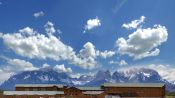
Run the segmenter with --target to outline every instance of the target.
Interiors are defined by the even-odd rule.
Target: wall
[[[116,95],[114,94],[118,95],[123,96],[142,97],[164,97],[165,95],[165,90],[164,86],[163,88],[159,87],[161,88],[155,87],[157,88],[153,87],[152,88],[150,87],[144,87],[146,88],[142,87],[138,88],[140,87],[129,87],[131,88],[127,87],[105,87],[107,88],[103,88],[105,89],[105,93],[107,94]]]
[[[34,91],[35,88],[37,91],[56,91],[63,90],[63,89],[55,87],[16,87],[16,91]]]

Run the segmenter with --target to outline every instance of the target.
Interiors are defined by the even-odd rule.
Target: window
[[[41,88],[41,91],[46,91],[46,88]]]
[[[29,91],[29,88],[25,88],[25,91]]]
[[[33,91],[38,91],[38,89],[37,88],[33,88]]]

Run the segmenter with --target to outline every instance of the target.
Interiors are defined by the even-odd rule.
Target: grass
[[[175,98],[175,96],[167,96],[164,98]]]
[[[0,95],[4,94],[3,93],[3,90],[0,90]]]
[[[175,92],[167,92],[166,94],[166,98],[175,98]]]

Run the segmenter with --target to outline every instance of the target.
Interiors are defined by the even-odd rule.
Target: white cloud
[[[91,42],[87,42],[86,45],[85,43],[83,47],[85,48],[80,50],[80,55],[85,58],[92,57],[92,58],[96,58],[96,52],[95,47]]]
[[[129,1],[127,0],[120,0],[118,1],[117,1],[116,5],[115,5],[113,10],[114,14],[115,14],[119,13],[117,12],[121,10],[120,9]]]
[[[106,50],[105,52],[101,52],[101,51],[95,49],[95,46],[90,42],[86,42],[88,43],[85,43],[83,47],[80,51],[78,55],[73,57],[71,60],[71,63],[77,65],[81,66],[83,68],[88,69],[92,69],[97,67],[98,63],[96,60],[97,57],[107,58],[112,56],[114,55],[113,52],[109,51]],[[102,54],[104,55],[101,55]]]
[[[172,83],[175,83],[175,76],[174,78],[175,72],[175,68],[169,65],[157,64],[152,64],[148,66],[150,68],[155,70],[160,74],[162,78],[167,80]]]
[[[31,36],[27,36],[23,34],[19,33],[15,33],[13,34],[4,34],[2,38],[3,38],[5,45],[16,53],[22,56],[27,57],[32,59],[36,58],[41,59],[50,59],[58,61],[61,60],[67,60],[71,63],[79,66],[85,68],[87,68],[83,66],[90,66],[95,64],[91,64],[92,59],[86,60],[82,59],[77,57],[74,52],[72,47],[66,45],[57,38],[56,37],[52,35],[48,36],[46,36],[42,34],[37,33],[37,34]]]
[[[43,59],[50,58],[56,60],[64,59],[62,60],[64,60],[68,58],[68,55],[71,55],[73,51],[73,49],[71,47],[67,46],[64,44],[58,39],[54,36],[48,36],[48,37],[42,34],[40,34],[38,33],[32,36],[27,36],[23,34],[19,33],[15,33],[13,34],[4,34],[3,37],[4,42],[6,46],[14,51],[18,54],[27,57],[32,58],[36,58]]]
[[[72,47],[65,44],[58,38],[52,34],[56,31],[55,30],[52,23],[50,22],[49,22],[45,25],[46,33],[50,33],[47,35],[41,34],[33,30],[32,28],[28,27],[25,28],[20,30],[16,33],[12,33],[2,34],[2,38],[4,43],[8,48],[12,50],[17,54],[22,56],[27,57],[31,59],[42,59],[46,60],[47,59],[51,59],[57,61],[64,60],[68,61],[68,63],[76,65],[86,69],[91,69],[96,67],[97,65],[96,57],[100,57],[105,58],[110,57],[114,55],[114,52],[110,51],[108,51],[100,52],[99,50],[95,50],[95,46],[92,43],[88,42],[84,45],[83,49],[80,50],[80,53],[76,54]]]
[[[7,66],[3,68],[3,70],[11,72],[25,71],[38,70],[38,68],[34,67],[33,64],[24,60],[16,59],[10,59],[10,61],[9,59],[7,63],[10,65],[7,65]]]
[[[0,38],[2,38],[3,34],[3,33],[0,32]]]
[[[88,42],[83,46],[84,48],[80,50],[80,55],[84,57],[84,58],[93,57],[91,58],[96,58],[98,56],[104,58],[112,57],[115,53],[114,51],[108,51],[106,50],[103,52],[95,49],[95,46],[90,42]]]
[[[69,75],[71,76],[69,77],[74,78],[79,78],[83,75],[80,73],[74,73]]]
[[[97,64],[96,59],[97,57],[106,58],[111,57],[116,53],[112,51],[108,51],[106,50],[103,52],[100,51],[95,49],[95,46],[90,42],[86,42],[88,43],[84,44],[83,49],[80,50],[80,55],[79,53],[80,58],[81,58],[85,61],[91,62],[92,63],[88,65],[91,65],[87,67],[90,67],[90,69],[95,67]],[[82,63],[83,65],[83,62]]]
[[[158,25],[154,25],[154,27],[153,28],[149,28],[143,29],[144,28],[139,28],[131,34],[130,34],[128,39],[124,39],[123,37],[119,38],[116,42],[116,46],[118,47],[118,53],[122,55],[129,55],[129,56],[134,58],[135,59],[141,59],[146,57],[155,56],[159,55],[160,51],[158,48],[161,44],[167,41],[168,37],[168,32],[165,26]]]
[[[33,66],[33,64],[27,61],[19,59],[12,59],[5,56],[0,56],[1,59],[5,60],[6,64],[1,65],[0,68],[0,84],[6,80],[10,78],[10,76],[11,76],[19,72],[23,71],[27,71],[38,70],[39,68]]]
[[[109,60],[109,64],[118,64],[118,62],[116,61],[111,60],[110,62]]]
[[[97,50],[96,52],[97,56],[99,56],[103,58],[107,58],[111,57],[115,55],[115,52],[114,51],[110,51],[104,50],[106,51],[101,52]]]
[[[109,64],[118,64],[120,66],[124,66],[129,64],[124,60],[119,61],[115,61],[111,60],[110,62],[109,60]]]
[[[62,65],[56,65],[53,69],[58,72],[60,73],[64,72],[62,73],[72,73],[72,69],[70,68],[65,68],[64,64],[60,64]]]
[[[45,30],[47,34],[52,34],[56,32],[55,27],[54,29],[54,24],[52,22],[48,21],[44,26]]]
[[[0,59],[6,61],[10,60],[11,59],[5,56],[1,55],[0,54]]]
[[[2,84],[5,80],[10,79],[8,78],[14,74],[15,73],[11,72],[7,72],[3,70],[0,69],[0,84]]]
[[[96,60],[97,57],[106,58],[112,57],[115,53],[116,52],[104,50],[106,51],[102,52],[100,51],[95,49],[95,46],[90,42],[88,42],[84,44],[83,49],[81,49],[78,55],[78,58],[75,58],[73,61],[74,63],[82,66],[85,68],[92,69],[96,67],[97,67],[98,63]]]
[[[139,20],[135,20],[131,21],[131,23],[124,24],[121,26],[127,29],[134,29],[138,28],[139,25],[144,22],[145,18],[145,16],[141,16]]]
[[[49,68],[51,66],[49,64],[45,63],[44,63],[42,67],[43,68]]]
[[[57,29],[58,34],[62,34],[63,32],[61,30]]]
[[[36,18],[44,16],[44,12],[42,11],[38,12],[37,12],[32,15]]]
[[[119,63],[120,66],[128,65],[126,61],[125,60],[121,60]]]
[[[32,28],[28,27],[26,27],[24,28],[19,30],[20,33],[26,35],[35,35],[36,34],[36,30],[35,32]]]
[[[4,59],[8,62],[7,63],[6,65],[1,65],[0,72],[0,84],[4,82],[6,80],[10,78],[10,76],[11,76],[17,73],[17,72],[24,71],[38,70],[38,68],[33,66],[33,64],[24,60],[16,59],[12,59],[6,57],[1,59]]]
[[[87,20],[87,24],[86,22],[84,33],[85,32],[88,30],[90,30],[96,27],[97,27],[101,26],[101,22],[98,18],[97,16],[95,19],[91,19]]]
[[[81,57],[81,60],[77,60],[79,59],[75,60],[77,64],[82,65],[84,65],[84,68],[87,68],[92,69],[96,67],[97,65],[97,63],[95,59],[96,59],[96,53],[95,46],[90,42],[86,42],[88,43],[84,44],[83,49],[81,49],[79,55],[78,55],[80,59]]]

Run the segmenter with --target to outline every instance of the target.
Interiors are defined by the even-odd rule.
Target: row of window
[[[46,91],[46,88],[39,88],[41,89],[35,88],[25,88],[25,91]]]

